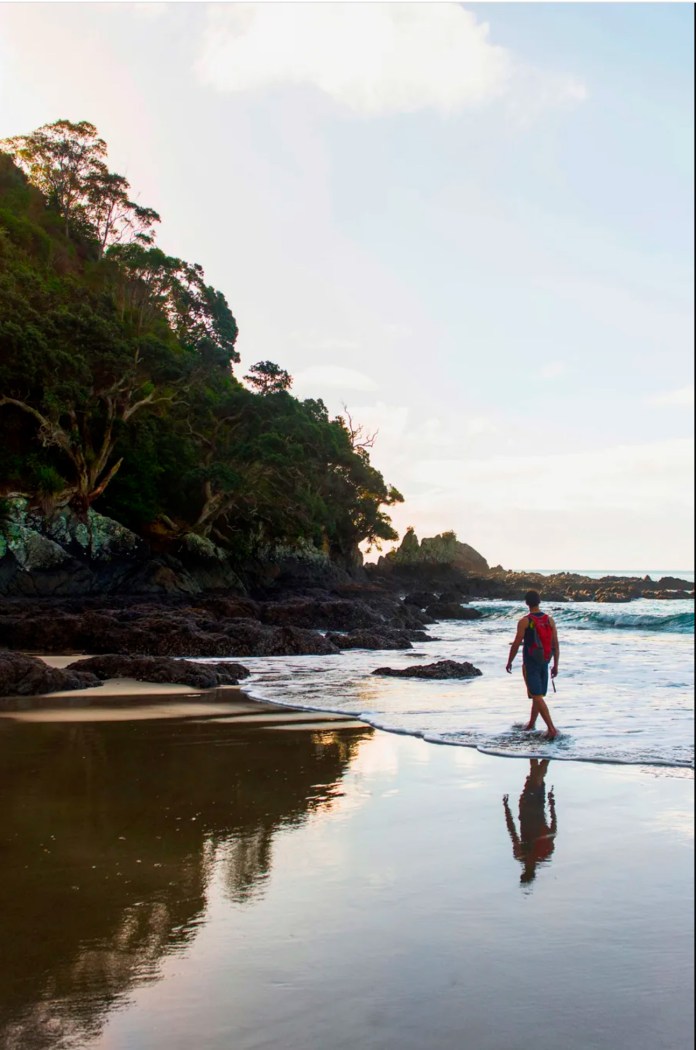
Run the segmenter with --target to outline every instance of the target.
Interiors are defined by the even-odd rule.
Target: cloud
[[[204,81],[221,90],[239,93],[282,85],[311,85],[350,110],[368,116],[436,109],[443,114],[478,105],[504,94],[513,73],[511,53],[489,41],[489,27],[457,4],[365,3],[296,3],[211,5],[197,72]]]
[[[657,394],[647,399],[649,404],[661,406],[669,406],[694,407],[694,387],[692,385]]]
[[[303,370],[295,375],[293,385],[293,392],[297,394],[302,393],[308,394],[320,392],[327,389],[345,391],[372,391],[377,389],[377,384],[371,377],[359,371],[337,366],[315,366]]]
[[[693,475],[693,441],[689,439],[674,439],[638,445],[621,445],[589,451],[559,454],[499,455],[484,459],[423,459],[415,466],[413,478],[442,492],[465,491],[469,502],[497,511],[521,510],[542,513],[546,510],[586,510],[593,507],[599,516],[608,506],[642,514],[661,506],[692,507],[693,501],[690,489],[684,486],[684,479]]]
[[[564,362],[556,361],[551,361],[542,367],[539,373],[539,377],[544,380],[552,380],[558,378],[567,371],[567,367]]]
[[[543,113],[551,109],[569,109],[585,101],[590,96],[586,84],[575,76],[537,69],[519,64],[515,68],[506,97],[507,112],[514,122],[522,127],[527,127]]]

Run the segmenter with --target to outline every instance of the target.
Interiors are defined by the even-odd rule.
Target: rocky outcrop
[[[414,529],[408,528],[400,546],[379,559],[378,568],[382,571],[398,571],[404,568],[427,565],[439,565],[469,572],[486,572],[489,567],[485,558],[469,544],[460,542],[454,532],[447,532],[419,541]]]
[[[275,626],[293,626],[317,629],[343,631],[375,627],[383,623],[384,619],[378,612],[360,600],[355,601],[323,599],[310,599],[302,597],[282,602],[267,602],[261,607],[260,617],[263,623]]]
[[[452,568],[434,565],[415,567],[383,574],[377,565],[368,570],[373,583],[405,592],[408,606],[430,609],[421,604],[426,595],[433,592],[439,595],[438,603],[455,596],[458,601],[491,598],[523,602],[525,593],[531,589],[537,590],[545,602],[593,601],[610,602],[625,602],[640,598],[694,598],[694,586],[691,582],[671,577],[653,581],[649,578],[606,576],[599,579],[572,573],[548,574],[510,571],[497,566],[485,573],[468,573]]]
[[[431,679],[464,679],[481,676],[482,671],[469,662],[457,662],[450,660],[444,660],[432,664],[420,665],[398,669],[383,667],[377,669],[372,672],[373,675],[408,678]]]
[[[3,697],[33,696],[66,690],[78,690],[100,685],[100,679],[93,673],[83,670],[63,670],[51,668],[37,657],[1,650],[0,655],[0,707]]]
[[[113,678],[129,678],[144,682],[187,685],[196,688],[205,689],[228,685],[236,685],[243,679],[249,676],[249,671],[242,664],[227,662],[205,663],[161,657],[122,655],[112,654],[81,659],[68,665],[65,671],[75,673],[89,673],[101,681]]]
[[[293,627],[269,627],[253,619],[212,617],[204,607],[148,605],[77,610],[73,607],[38,610],[30,605],[0,607],[0,636],[9,648],[50,653],[85,652],[96,654],[129,654],[180,657],[232,657],[337,653],[337,648],[317,631]]]

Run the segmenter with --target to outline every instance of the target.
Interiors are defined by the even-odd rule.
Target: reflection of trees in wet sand
[[[13,949],[0,955],[0,1045],[5,1050],[35,1050],[80,1044],[99,1031],[110,1008],[137,982],[155,979],[161,957],[188,944],[201,919],[214,856],[224,847],[226,885],[234,900],[245,901],[260,889],[270,869],[273,834],[280,827],[301,823],[310,812],[327,805],[360,742],[371,730],[339,734],[240,732],[218,724],[140,722],[82,725],[1,725],[0,730],[0,805],[4,820],[0,829],[0,916],[4,943]]]

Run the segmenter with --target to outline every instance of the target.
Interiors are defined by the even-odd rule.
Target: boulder
[[[402,599],[404,604],[414,606],[421,610],[437,602],[438,598],[434,593],[427,591],[416,591],[408,594]]]
[[[109,654],[82,659],[70,664],[66,670],[76,672],[89,672],[101,680],[113,678],[129,678],[145,682],[188,685],[194,688],[206,689],[226,685],[237,685],[241,679],[248,677],[249,671],[241,664],[228,662],[202,663],[173,658],[114,654]]]
[[[259,649],[255,655],[264,656],[287,655],[331,655],[339,652],[336,646],[326,637],[315,631],[292,627],[283,627],[264,632]]]
[[[448,603],[455,602],[459,603],[469,601],[462,589],[458,587],[455,588],[441,593],[438,600],[441,603]]]
[[[0,697],[21,696],[32,696],[66,690],[78,690],[100,685],[100,680],[95,674],[84,671],[53,669],[37,657],[1,650],[0,655]]]
[[[469,662],[460,663],[450,660],[444,660],[432,664],[420,665],[398,669],[386,667],[379,668],[373,671],[373,675],[396,677],[428,679],[465,679],[483,675],[481,671]]]

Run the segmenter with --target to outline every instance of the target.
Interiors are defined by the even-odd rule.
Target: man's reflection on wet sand
[[[521,884],[529,885],[535,878],[538,864],[548,862],[553,854],[557,829],[557,821],[553,788],[548,793],[549,822],[546,816],[546,796],[545,777],[549,764],[549,759],[531,759],[529,772],[519,799],[519,834],[509,806],[509,797],[506,793],[503,797],[506,825],[512,841],[513,855],[522,865]]]

